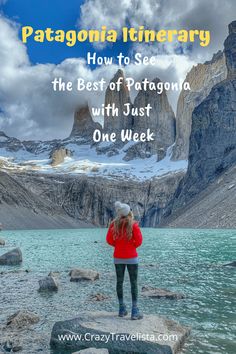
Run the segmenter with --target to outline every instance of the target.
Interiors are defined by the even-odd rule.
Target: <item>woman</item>
[[[119,304],[119,316],[123,317],[127,315],[127,311],[123,299],[123,286],[125,271],[127,266],[131,285],[132,304],[131,319],[136,320],[143,318],[143,316],[140,312],[137,305],[138,295],[138,288],[137,284],[138,274],[138,255],[136,250],[142,243],[142,235],[138,223],[134,221],[132,212],[129,205],[116,202],[115,205],[117,216],[112,222],[108,230],[106,238],[108,244],[114,247],[114,261],[117,279],[117,285],[116,287]]]

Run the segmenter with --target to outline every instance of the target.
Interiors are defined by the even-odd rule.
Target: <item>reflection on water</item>
[[[192,327],[191,336],[185,346],[184,354],[234,354],[233,333],[235,333],[235,268],[221,266],[236,258],[234,252],[236,236],[236,230],[225,230],[143,229],[144,243],[139,252],[140,260],[140,286],[149,285],[164,288],[186,294],[186,298],[182,300],[161,300],[144,298],[140,296],[140,307],[144,313],[160,314]],[[117,308],[115,292],[115,278],[112,260],[112,250],[105,242],[105,229],[81,229],[79,230],[5,231],[0,234],[7,242],[7,246],[0,249],[0,254],[16,245],[22,249],[24,261],[21,267],[0,267],[4,273],[0,275],[0,322],[3,323],[8,315],[21,308],[27,309],[37,312],[42,319],[37,328],[45,340],[44,353],[48,352],[48,345],[51,329],[54,322],[74,317],[84,310],[105,310],[112,311]],[[68,273],[72,267],[81,267],[95,269],[101,273],[101,279],[92,283],[70,283]],[[57,293],[44,295],[37,292],[39,279],[49,273],[49,271],[60,271],[60,288]],[[89,296],[99,292],[108,295],[109,299],[102,302],[91,302]],[[128,276],[126,276],[125,294],[127,305],[130,301]],[[29,274],[23,271],[30,269]]]

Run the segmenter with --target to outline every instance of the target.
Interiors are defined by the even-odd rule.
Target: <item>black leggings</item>
[[[138,295],[138,288],[137,284],[138,272],[138,264],[115,264],[116,273],[117,279],[117,286],[116,284],[117,295],[119,302],[123,302],[123,286],[125,271],[127,265],[131,286],[132,303],[137,303]]]

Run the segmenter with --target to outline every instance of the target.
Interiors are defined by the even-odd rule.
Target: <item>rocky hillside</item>
[[[192,117],[192,130],[190,138],[189,164],[186,176],[181,182],[176,192],[167,214],[177,215],[189,205],[193,204],[196,197],[199,201],[199,193],[209,186],[206,192],[211,190],[213,182],[220,197],[222,192],[218,190],[221,185],[223,191],[228,185],[223,188],[221,183],[215,184],[216,179],[217,181],[225,180],[225,173],[236,165],[236,61],[236,20],[229,25],[229,35],[224,42],[227,71],[227,78],[213,87],[210,93],[199,106],[194,109]],[[228,225],[236,226],[235,215],[230,213],[231,193],[235,191],[233,190],[226,194],[223,198],[229,198],[228,207],[229,214],[232,218]],[[214,193],[207,193],[209,208],[214,200]],[[232,178],[231,183],[235,184],[235,172],[232,172]],[[221,210],[220,204],[216,209]],[[219,226],[219,221],[215,223]],[[206,215],[208,211],[206,208]]]
[[[57,205],[48,199],[44,198],[37,193],[34,187],[30,190],[22,184],[15,178],[4,172],[0,171],[0,219],[3,223],[3,227],[9,229],[24,229],[47,228],[72,228],[90,226],[82,221],[76,220],[70,217],[59,204]]]
[[[234,166],[220,176],[213,182],[207,186],[204,190],[200,192],[183,207],[176,210],[172,215],[167,218],[162,219],[161,225],[162,227],[193,228],[236,228],[235,214],[236,206],[236,167]]]
[[[189,148],[189,141],[192,124],[192,115],[194,108],[198,106],[208,95],[214,85],[226,78],[227,72],[225,61],[225,55],[220,51],[214,55],[211,61],[208,61],[203,64],[199,64],[193,67],[187,75],[185,81],[190,83],[191,91],[182,90],[179,97],[177,105],[176,122],[176,141],[174,146],[172,159],[176,160],[188,158]]]
[[[61,174],[56,176],[46,174],[42,175],[33,173],[22,173],[14,175],[14,179],[22,186],[29,191],[33,193],[46,203],[50,205],[54,205],[63,210],[69,216],[78,220],[83,220],[88,223],[91,223],[97,226],[101,225],[105,227],[114,216],[114,201],[120,199],[130,204],[134,212],[135,216],[139,219],[142,226],[156,226],[160,221],[165,208],[170,201],[180,181],[183,177],[183,172],[177,172],[177,173],[141,182],[133,180],[126,180],[119,178],[108,179],[101,177],[78,176]]]

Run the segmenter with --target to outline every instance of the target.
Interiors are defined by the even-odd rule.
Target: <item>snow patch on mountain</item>
[[[171,161],[172,147],[168,148],[165,158],[157,162],[156,154],[146,159],[137,158],[130,161],[124,161],[123,158],[128,147],[132,146],[131,142],[127,144],[121,149],[119,154],[109,157],[103,154],[98,154],[95,147],[86,144],[80,145],[71,142],[64,146],[72,152],[72,156],[65,158],[64,162],[53,168],[49,156],[49,151],[44,150],[43,152],[36,154],[31,153],[25,150],[21,149],[17,151],[9,151],[4,148],[0,148],[0,161],[1,167],[7,170],[22,172],[27,171],[57,174],[84,174],[90,176],[102,176],[108,178],[119,178],[123,177],[129,179],[144,180],[162,176],[171,173],[182,171],[186,171],[188,163],[187,160]]]

